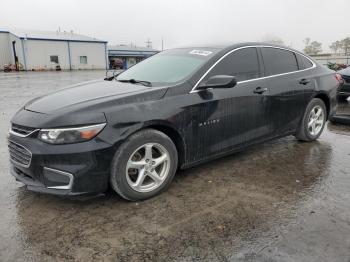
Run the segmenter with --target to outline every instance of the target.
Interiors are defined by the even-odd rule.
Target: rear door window
[[[226,75],[235,76],[237,81],[242,81],[247,80],[254,79],[259,77],[259,65],[258,58],[257,49],[253,47],[249,48],[244,48],[233,52],[227,56],[214,67],[206,77],[207,80],[210,76],[219,75]]]
[[[274,75],[291,72],[296,71],[298,70],[298,66],[295,54],[292,52],[287,50],[275,48],[265,47],[261,49],[264,62],[265,72],[266,76]]]
[[[305,69],[310,68],[313,66],[312,62],[304,56],[296,53],[297,61],[298,59],[299,69],[301,70]]]

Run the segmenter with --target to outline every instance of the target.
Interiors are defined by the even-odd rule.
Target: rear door
[[[267,84],[269,92],[267,100],[267,112],[271,126],[271,133],[276,136],[291,132],[297,127],[305,108],[306,98],[306,91],[312,89],[309,87],[313,84],[312,79],[306,76],[305,72],[298,63],[296,53],[289,50],[275,47],[262,47],[260,48],[263,59]]]

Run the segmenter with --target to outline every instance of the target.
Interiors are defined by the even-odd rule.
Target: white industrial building
[[[74,32],[54,32],[34,31],[0,30],[0,70],[3,70],[5,64],[10,64],[15,65],[17,59],[17,64],[20,70],[49,70],[59,68],[63,70],[86,69],[106,69],[108,66],[107,45],[107,41],[99,40],[94,38],[73,33]]]
[[[126,69],[147,58],[159,52],[159,50],[154,49],[147,47],[140,47],[132,45],[116,45],[112,46],[108,46],[108,50],[109,66],[111,68],[113,68],[116,60],[119,59],[123,62],[122,69]]]

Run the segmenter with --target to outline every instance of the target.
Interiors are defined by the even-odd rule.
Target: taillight
[[[340,74],[336,73],[335,76],[335,77],[339,83],[342,83],[343,81],[342,76]]]

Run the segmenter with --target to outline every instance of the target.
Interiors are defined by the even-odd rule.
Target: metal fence
[[[342,55],[338,55],[312,55],[311,57],[315,60],[324,65],[326,65],[330,62],[331,63],[344,64],[349,66],[350,64],[350,56]]]

